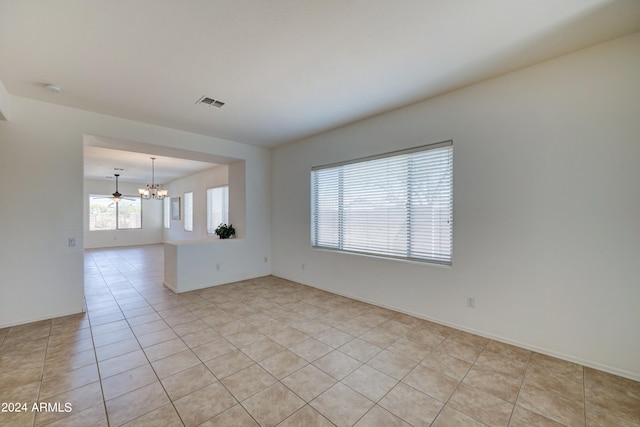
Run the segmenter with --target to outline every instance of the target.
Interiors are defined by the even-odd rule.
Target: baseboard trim
[[[19,321],[0,324],[0,329],[5,328],[22,325],[30,323],[37,322],[45,320],[49,320],[61,317],[84,313],[86,312],[85,306],[84,306],[77,310],[79,311],[62,312],[46,316],[38,316],[34,318],[30,318],[25,320],[19,320]]]
[[[636,381],[640,381],[640,373],[633,372],[573,356],[562,353],[546,348],[511,339],[498,335],[467,327],[443,320],[401,309],[397,307],[329,288],[325,288],[295,279],[274,275],[274,277],[278,277],[308,286],[317,289],[363,302],[391,310],[442,325],[497,341],[503,343],[515,346],[577,364],[630,379]]]

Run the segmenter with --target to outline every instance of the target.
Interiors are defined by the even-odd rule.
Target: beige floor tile
[[[181,339],[188,347],[193,348],[222,338],[223,337],[212,328],[206,328],[194,333],[182,336]]]
[[[403,420],[380,407],[376,405],[363,416],[353,427],[413,427]]]
[[[235,350],[205,362],[206,366],[215,374],[218,379],[222,379],[254,364],[254,361],[239,350]]]
[[[433,351],[436,353],[445,353],[470,363],[474,363],[483,351],[483,347],[479,347],[468,344],[469,339],[461,340],[457,340],[453,337],[449,337],[439,346]]]
[[[238,427],[258,427],[258,425],[255,421],[241,405],[235,405],[218,415],[203,423],[198,427],[231,427],[229,426]]]
[[[96,355],[98,361],[102,361],[107,359],[125,354],[134,351],[141,349],[140,345],[138,343],[137,339],[131,338],[126,340],[111,344],[95,348]]]
[[[219,414],[235,405],[237,401],[219,382],[215,382],[181,398],[174,402],[175,407],[186,427],[194,427]]]
[[[531,364],[542,368],[554,374],[563,376],[571,379],[575,381],[583,381],[584,375],[582,366],[566,361],[565,361],[549,356],[533,352],[531,356],[530,361]]]
[[[413,388],[399,382],[384,398],[377,404],[416,427],[428,427],[433,421],[443,407],[443,403]]]
[[[118,356],[99,362],[98,362],[101,378],[106,378],[148,363],[149,363],[143,351],[141,350],[138,350]]]
[[[276,383],[257,393],[245,400],[242,404],[243,406],[261,426],[274,426],[292,414],[305,405],[305,402],[286,387],[280,383]]]
[[[391,345],[401,337],[397,336],[381,330],[374,329],[358,337],[361,339],[377,346],[384,349]]]
[[[183,427],[184,425],[181,420],[172,404],[167,404],[125,424],[124,427],[155,427],[159,426],[166,427]]]
[[[105,402],[110,425],[118,426],[135,419],[152,411],[168,403],[169,399],[160,383],[158,381]]]
[[[199,318],[191,312],[186,312],[179,314],[175,315],[166,317],[162,316],[167,324],[171,327],[177,326],[197,320]]]
[[[132,329],[135,335],[138,336],[146,335],[151,333],[161,331],[170,327],[163,321],[165,320],[160,319],[155,321],[138,325],[136,326],[132,326]]]
[[[311,364],[295,372],[282,380],[282,383],[307,402],[312,400],[337,382],[337,380]]]
[[[161,382],[170,398],[173,401],[185,396],[205,386],[217,381],[216,377],[202,364],[199,364],[195,366],[184,370],[161,380]]]
[[[514,410],[509,423],[509,427],[529,427],[533,426],[540,427],[563,427],[564,425],[544,417],[540,415],[518,406],[515,406]],[[612,426],[616,424],[609,424]]]
[[[491,352],[502,356],[508,358],[518,361],[522,363],[528,363],[532,353],[531,351],[511,345],[490,340],[485,347],[485,351]]]
[[[57,376],[64,372],[71,371],[84,366],[96,363],[95,353],[93,349],[88,350],[66,356],[62,356],[53,358],[46,358],[43,371],[43,377],[46,378],[53,376]]]
[[[289,327],[283,331],[270,336],[271,339],[281,345],[287,347],[289,347],[306,340],[310,338],[309,336],[305,334],[294,328]]]
[[[258,365],[253,365],[240,371],[221,380],[225,387],[233,394],[235,398],[241,401],[260,391],[269,386],[277,381],[274,377]]]
[[[604,387],[597,385],[590,384],[585,389],[585,395],[586,401],[591,407],[599,409],[602,412],[606,412],[614,414],[618,417],[630,422],[640,424],[640,396],[635,392],[637,391],[635,387],[624,388],[617,384]]]
[[[312,338],[292,346],[289,349],[295,353],[309,362],[312,362],[332,351],[334,351],[332,347],[322,342]]]
[[[385,332],[387,332],[400,337],[407,334],[411,328],[408,326],[398,321],[394,320],[387,320],[377,326],[376,328]]]
[[[417,362],[421,361],[431,352],[433,348],[423,344],[410,340],[405,337],[398,340],[386,349],[405,358],[413,360]]]
[[[72,403],[72,413],[0,414],[0,424],[38,426],[107,425],[107,414],[110,425],[175,426],[184,425],[172,402],[182,401],[182,413],[192,425],[204,420],[203,426],[270,425],[280,421],[282,426],[314,426],[343,425],[401,425],[446,427],[491,425],[532,426],[578,425],[592,427],[640,427],[640,383],[333,294],[269,276],[177,295],[162,286],[162,270],[148,268],[149,260],[162,264],[162,246],[87,251],[85,285],[88,313],[0,329],[0,401],[59,401]],[[207,414],[217,390],[226,397],[227,403]],[[266,403],[279,400],[296,402],[288,409]],[[242,405],[250,406],[259,422]]]
[[[96,405],[81,411],[73,411],[70,416],[67,417],[46,425],[49,427],[85,427],[89,425],[93,427],[108,427],[108,423],[104,405],[102,402]]]
[[[64,356],[68,356],[74,354],[89,350],[94,350],[92,337],[88,337],[90,338],[86,338],[74,341],[60,343],[56,345],[49,345],[47,348],[46,359]]]
[[[101,382],[97,381],[47,398],[45,402],[53,402],[70,403],[72,406],[72,412],[67,413],[47,412],[40,412],[36,414],[36,426],[51,423],[70,416],[75,413],[83,411],[99,404],[103,401],[100,383]]]
[[[578,402],[584,402],[585,389],[582,381],[577,381],[570,377],[559,375],[535,365],[531,365],[525,375],[523,384],[534,386],[538,388],[557,393],[565,397]]]
[[[389,376],[366,365],[361,366],[342,380],[342,383],[347,385],[373,402],[377,402],[389,392],[399,381]]]
[[[415,360],[410,360],[388,350],[384,350],[366,363],[368,365],[382,372],[399,380],[406,376],[410,371],[416,367],[417,363]]]
[[[125,316],[129,325],[133,327],[163,319],[152,309],[150,308],[146,310],[151,310],[153,311],[142,314],[139,314],[132,316],[133,311],[129,312],[125,312]]]
[[[474,365],[474,367],[481,367],[488,370],[501,373],[514,378],[518,377],[523,378],[527,367],[527,362],[523,362],[509,357],[486,351],[479,356]]]
[[[172,329],[168,328],[159,331],[150,333],[145,335],[139,336],[137,338],[141,346],[144,348],[166,341],[174,339],[178,337]]]
[[[625,417],[625,414],[621,414],[613,409],[605,409],[598,406],[592,405],[587,402],[586,407],[586,418],[588,427],[608,427],[612,426],[623,427],[640,427],[640,422],[634,422],[624,418],[621,418],[621,416]]]
[[[213,359],[222,355],[230,352],[236,350],[236,348],[223,338],[221,337],[214,340],[198,346],[192,348],[193,352],[203,361],[207,361]]]
[[[316,339],[334,348],[337,348],[345,344],[355,338],[347,333],[334,328],[330,328],[319,334],[315,336]]]
[[[1,425],[11,427],[29,427],[38,426],[44,424],[35,424],[37,412],[26,411],[28,412],[14,412],[4,413],[0,414],[0,419]]]
[[[47,379],[43,380],[40,388],[40,392],[39,396],[41,400],[91,383],[99,380],[98,369],[97,364],[94,363],[89,365],[78,368],[74,370],[66,371],[61,370],[57,375],[47,377]]]
[[[171,340],[167,341],[151,346],[145,348],[144,352],[150,362],[154,362],[155,361],[172,355],[189,349],[179,338]]]
[[[630,397],[640,399],[640,382],[625,378],[615,375],[596,370],[591,368],[586,367],[584,368],[585,380],[585,388],[588,389],[594,388],[607,389],[620,394],[625,394]]]
[[[334,427],[334,424],[310,406],[306,405],[278,425],[278,427],[299,427],[303,426],[308,427]]]
[[[421,363],[426,366],[436,371],[446,375],[460,382],[470,370],[472,364],[453,355],[447,352],[446,349],[439,347],[439,348],[430,353]]]
[[[128,328],[93,336],[94,344],[97,347],[104,346],[110,344],[116,343],[122,341],[135,338],[133,333],[130,328]]]
[[[463,384],[488,393],[503,400],[513,403],[515,403],[516,399],[522,383],[522,375],[514,377],[478,366],[474,366],[467,374],[461,384]]]
[[[126,329],[130,329],[130,324],[126,320],[122,319],[114,322],[111,322],[96,326],[91,326],[90,330],[93,335],[100,335],[115,331]]]
[[[487,425],[461,412],[454,409],[447,405],[440,413],[431,426],[432,427],[486,427]]]
[[[366,362],[381,352],[383,349],[375,345],[360,339],[356,338],[351,341],[338,348],[342,352],[361,362]]]
[[[507,426],[514,407],[512,403],[507,402],[497,398],[485,392],[464,385],[460,385],[451,397],[448,403],[451,407],[468,415],[486,424],[494,426]]]
[[[402,339],[430,349],[433,349],[439,345],[446,339],[442,336],[429,330],[419,329],[415,329],[408,332]]]
[[[310,405],[337,426],[351,426],[361,418],[374,404],[373,402],[341,383],[337,383],[312,401],[311,400]]]
[[[201,331],[209,329],[208,325],[201,320],[197,319],[190,322],[184,323],[179,324],[172,327],[172,328],[177,335],[181,337],[195,333]]]
[[[259,363],[263,368],[277,379],[281,379],[300,369],[308,364],[308,362],[291,351],[285,350],[265,359]]]
[[[519,394],[516,405],[524,408],[565,425],[573,426],[584,425],[585,421],[585,412],[584,403],[571,400],[551,391],[541,389],[531,385],[524,385]]]
[[[339,351],[335,350],[334,351],[315,361],[313,365],[319,368],[330,375],[339,380],[341,380],[360,366],[362,365],[362,363]]]
[[[255,361],[259,362],[271,356],[284,350],[286,348],[272,340],[267,338],[267,339],[258,341],[246,346],[242,347],[240,350],[245,354]]]
[[[407,376],[403,378],[402,382],[440,401],[445,402],[449,399],[458,385],[457,381],[443,374],[437,372],[423,365],[417,365]]]
[[[102,380],[102,387],[105,400],[109,400],[157,381],[157,376],[149,364],[145,364],[138,367],[109,377]]]
[[[245,328],[236,332],[225,337],[230,343],[239,348],[246,346],[260,340],[266,339],[266,337],[255,329],[251,328]]]
[[[154,370],[160,379],[162,379],[202,363],[200,359],[190,350],[184,351],[153,362],[151,364]]]

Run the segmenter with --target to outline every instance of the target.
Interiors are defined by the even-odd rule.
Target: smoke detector
[[[224,107],[225,103],[219,100],[214,99],[210,97],[204,96],[203,96],[195,103],[198,104],[202,104],[219,108]]]
[[[59,86],[52,84],[45,84],[45,86],[44,87],[49,91],[56,94],[59,94],[63,92],[63,89]]]

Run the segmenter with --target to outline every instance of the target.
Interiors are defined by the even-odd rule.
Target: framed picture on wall
[[[172,197],[171,200],[171,219],[174,220],[180,220],[180,214],[181,210],[180,209],[180,197]]]

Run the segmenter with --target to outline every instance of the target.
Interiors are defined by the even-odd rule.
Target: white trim
[[[396,307],[346,293],[329,288],[324,288],[296,279],[273,275],[276,277],[302,284],[317,289],[355,300],[415,317],[424,320],[473,334],[506,344],[513,345],[528,350],[584,366],[626,378],[636,381],[640,381],[640,374],[593,361],[580,358],[550,350],[546,348],[537,346],[506,338],[499,335],[489,333],[471,328],[467,328],[456,324],[416,313],[400,309]]]

